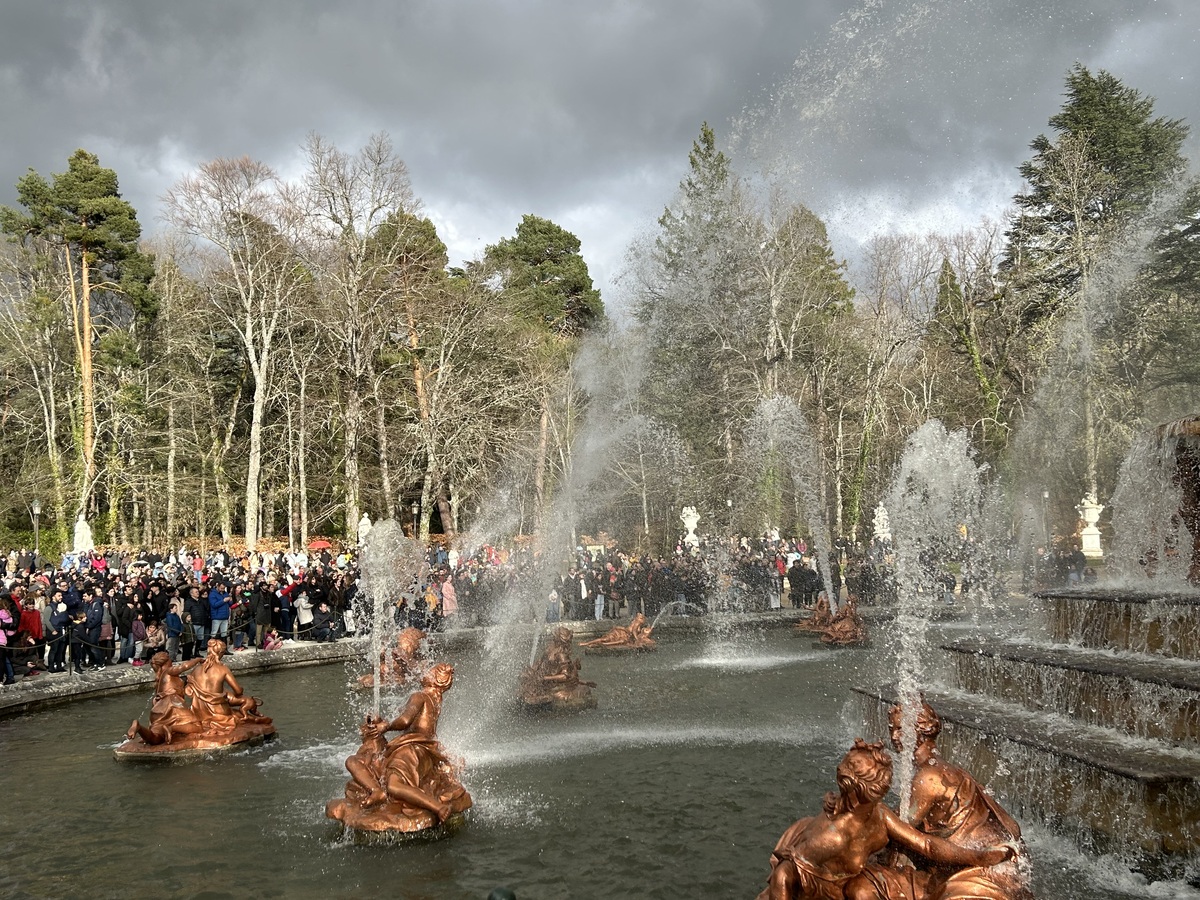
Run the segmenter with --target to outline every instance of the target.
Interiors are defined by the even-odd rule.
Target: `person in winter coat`
[[[105,615],[105,602],[101,589],[97,587],[89,595],[86,600],[86,652],[90,655],[91,663],[90,668],[103,668],[107,666],[107,661],[101,643],[102,628]]]
[[[75,673],[79,675],[83,673],[82,665],[86,656],[85,646],[87,646],[88,628],[85,614],[81,610],[73,617],[70,632],[70,646],[71,658]]]
[[[250,600],[250,610],[253,616],[255,625],[255,646],[261,649],[264,647],[265,636],[272,624],[274,614],[278,612],[277,598],[265,583],[260,583],[255,587]]]
[[[122,595],[116,599],[114,616],[117,631],[121,637],[121,642],[117,657],[118,662],[132,662],[135,655],[135,644],[132,632],[133,621],[145,610],[132,589],[127,587]]]
[[[326,601],[321,601],[313,614],[312,633],[315,640],[319,642],[327,642],[334,639],[332,633],[333,613]]]
[[[303,640],[312,640],[312,627],[314,618],[313,607],[307,592],[303,590],[295,596],[294,605],[299,636]]]
[[[185,655],[189,657],[198,655],[205,646],[207,641],[211,622],[208,604],[200,596],[200,589],[192,584],[188,589],[184,602],[183,620],[186,626],[190,626],[192,635],[191,648],[184,647]]]
[[[3,684],[10,685],[15,683],[14,671],[12,663],[12,645],[18,629],[18,617],[15,613],[15,608],[7,594],[0,598],[0,660],[3,664]]]
[[[50,654],[48,660],[50,672],[61,673],[66,671],[66,654],[68,646],[71,621],[61,591],[55,591],[52,596],[53,609],[50,615],[47,634],[49,639]]]
[[[226,585],[219,580],[211,590],[208,597],[209,612],[211,621],[211,636],[224,640],[228,638],[230,616],[233,603],[233,599],[226,589]]]
[[[166,619],[166,651],[170,656],[172,663],[181,662],[181,644],[184,628],[178,600],[171,602]]]

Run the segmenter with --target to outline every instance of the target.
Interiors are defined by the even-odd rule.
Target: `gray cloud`
[[[77,146],[92,150],[116,170],[149,231],[154,229],[159,197],[179,175],[211,157],[250,154],[286,172],[295,168],[300,140],[313,130],[350,149],[375,130],[389,131],[428,210],[459,259],[512,232],[524,212],[547,216],[579,234],[594,275],[606,287],[631,237],[654,221],[685,171],[691,142],[707,119],[746,169],[769,168],[799,198],[830,220],[840,255],[871,229],[949,227],[997,212],[1019,185],[1014,167],[1061,101],[1063,74],[1077,60],[1110,71],[1157,100],[1162,114],[1194,119],[1200,10],[1192,0],[1013,0],[859,0],[657,0],[582,4],[554,1],[270,0],[166,4],[152,0],[10,2],[0,14],[0,111],[7,139],[0,145],[0,203],[13,201],[12,183],[29,167],[54,173]]]

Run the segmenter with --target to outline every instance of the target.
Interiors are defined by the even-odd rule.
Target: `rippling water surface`
[[[876,679],[874,653],[814,650],[811,641],[780,628],[722,651],[664,633],[660,652],[629,657],[584,657],[583,677],[597,681],[600,708],[568,718],[503,717],[488,732],[474,726],[472,699],[489,693],[469,648],[452,653],[459,677],[444,703],[442,740],[467,761],[466,784],[476,802],[467,826],[448,841],[380,847],[352,846],[323,815],[324,803],[344,789],[344,758],[358,746],[356,722],[368,698],[347,692],[348,671],[339,665],[244,678],[278,727],[280,737],[271,745],[188,766],[150,767],[116,763],[110,753],[135,714],[145,716],[148,698],[134,694],[90,701],[0,722],[0,794],[4,799],[0,846],[0,895],[7,897],[323,897],[483,898],[498,884],[512,887],[520,899],[752,897],[765,885],[769,853],[780,832],[796,818],[817,812],[837,761],[860,729],[848,703],[848,686]],[[1134,897],[1200,897],[1181,884],[1144,886],[1136,878],[1080,857],[1050,834],[1030,834],[1041,897],[1074,900]]]

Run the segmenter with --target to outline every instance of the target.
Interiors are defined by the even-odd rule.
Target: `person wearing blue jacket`
[[[184,629],[178,601],[172,600],[166,619],[166,629],[167,637],[166,648],[172,662],[179,662],[181,658],[180,644]]]
[[[211,622],[211,638],[218,638],[222,640],[227,640],[232,599],[226,588],[224,582],[218,581],[211,590],[208,598]]]

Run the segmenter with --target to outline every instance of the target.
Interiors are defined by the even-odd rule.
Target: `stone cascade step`
[[[1084,588],[1037,592],[1033,598],[1055,641],[1114,651],[1124,651],[1200,661],[1200,592],[1169,592],[1119,591]]]
[[[1172,877],[1196,867],[1196,849],[1200,844],[1200,754],[1160,742],[1135,739],[1115,730],[1084,725],[1067,717],[951,690],[925,692],[945,724],[937,745],[943,757],[973,773],[1023,822],[1037,821],[1074,838],[1082,846],[1100,853],[1111,853],[1153,877]],[[854,689],[863,697],[866,728],[874,737],[887,734],[886,709],[894,702],[895,690],[886,686],[879,689]]]
[[[972,639],[958,641],[941,648],[952,655],[959,689],[993,701],[1014,703],[1036,712],[1057,712],[1087,725],[1111,728],[1138,739],[1159,740],[1200,751],[1200,663],[1145,654],[1116,653],[1069,645]]]

